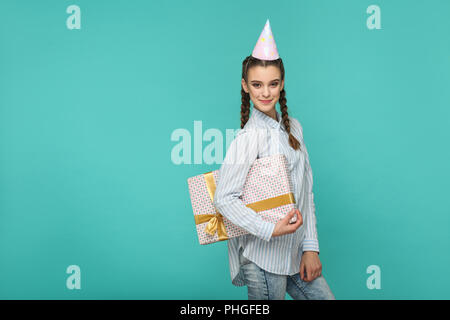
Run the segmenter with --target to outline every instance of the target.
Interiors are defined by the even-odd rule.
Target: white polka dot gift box
[[[286,158],[282,153],[270,156],[256,159],[252,165],[247,175],[242,194],[241,199],[244,205],[252,209],[260,215],[266,221],[275,223],[281,219],[290,211],[295,207],[295,199],[293,193],[292,183],[288,168],[288,164]],[[219,174],[219,170],[214,170],[203,174],[188,178],[188,185],[195,221],[198,236],[200,244],[208,244],[225,240],[247,234],[249,233],[242,228],[233,224],[216,209],[213,204],[214,194],[217,184],[220,180]],[[296,220],[295,215],[292,221]]]

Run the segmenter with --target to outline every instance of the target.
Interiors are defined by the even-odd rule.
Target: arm
[[[314,196],[312,189],[313,187],[313,176],[308,154],[307,149],[303,140],[303,131],[301,126],[299,123],[302,141],[302,147],[305,153],[305,166],[306,174],[304,183],[306,200],[305,217],[305,237],[302,246],[302,257],[300,265],[300,276],[302,280],[308,282],[312,281],[321,275],[322,271],[322,266],[319,257],[319,247],[316,223]]]
[[[313,175],[306,146],[304,140],[301,146],[304,150],[306,159],[305,160],[305,166],[306,174],[304,183],[305,183],[304,187],[306,188],[305,192],[306,202],[306,206],[304,214],[305,216],[305,237],[303,243],[302,251],[313,251],[319,253],[319,247],[317,230],[316,221],[315,209],[313,187]],[[298,122],[300,129],[301,135],[302,141],[303,139],[303,130],[299,122]]]
[[[258,147],[260,143],[265,143],[266,134],[265,130],[255,129],[242,129],[237,135],[230,145],[223,163],[219,171],[219,179],[214,196],[214,205],[219,212],[231,222],[259,238],[268,241],[271,239],[275,224],[263,220],[261,216],[245,205],[241,198],[245,181],[251,166],[257,158],[258,152]]]

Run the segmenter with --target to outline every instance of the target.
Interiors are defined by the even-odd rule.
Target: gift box
[[[295,207],[295,201],[290,174],[288,168],[288,164],[285,156],[280,154],[270,156],[256,159],[249,170],[243,189],[243,193],[241,198],[244,204],[259,214],[266,221],[276,223]],[[242,228],[233,224],[225,217],[218,212],[213,203],[214,195],[217,183],[220,182],[219,169],[195,176],[187,179],[190,196],[198,237],[200,244],[208,244],[225,240],[247,234],[249,233]],[[290,221],[292,222],[296,221],[296,216]]]

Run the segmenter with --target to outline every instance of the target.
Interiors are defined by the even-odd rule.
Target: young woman
[[[229,239],[228,244],[230,270],[233,286],[247,286],[249,299],[265,300],[270,299],[285,299],[286,292],[294,299],[336,299],[321,273],[322,267],[319,258],[319,251],[314,202],[312,172],[307,151],[303,139],[302,127],[297,119],[288,116],[284,86],[284,68],[282,60],[278,55],[268,20],[251,56],[244,58],[242,69],[242,82],[241,129],[227,150],[226,156],[219,170],[219,180],[217,184],[214,199],[214,204],[218,211],[233,223],[248,231],[247,235]],[[245,206],[240,197],[249,170],[255,159],[281,153],[287,157],[292,180],[297,208],[291,211],[286,217],[275,224],[263,220],[255,211]],[[295,214],[297,218],[296,223],[289,223]],[[254,105],[250,118],[250,99]],[[275,108],[279,101],[281,114]]]

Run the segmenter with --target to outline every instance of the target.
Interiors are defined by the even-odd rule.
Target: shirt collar
[[[253,107],[252,116],[250,117],[254,117],[256,120],[261,121],[267,124],[272,128],[277,129],[281,128],[284,132],[285,131],[284,124],[283,126],[282,121],[280,113],[276,110],[275,109],[277,116],[278,121],[275,120],[263,112],[258,110],[257,108]]]

